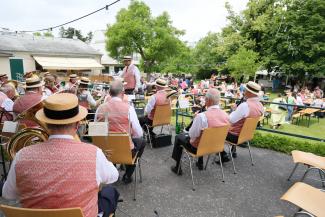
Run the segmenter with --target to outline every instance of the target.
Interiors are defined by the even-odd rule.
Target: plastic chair
[[[226,125],[227,126],[211,128],[207,128],[202,131],[201,137],[198,146],[196,155],[190,152],[184,147],[183,148],[185,149],[183,149],[187,156],[189,160],[191,176],[192,180],[192,189],[194,192],[195,188],[194,179],[193,175],[192,164],[192,159],[205,156],[208,155],[208,158],[206,162],[205,169],[206,170],[211,153],[212,154],[219,154],[220,160],[221,158],[221,152],[224,151],[224,145],[227,134],[230,126]],[[222,174],[222,180],[224,183],[224,175],[222,162],[220,163]],[[180,170],[181,164],[180,162],[178,170]]]
[[[40,209],[20,208],[3,205],[0,205],[0,210],[4,213],[6,217],[45,217],[43,216],[50,217],[84,217],[80,208],[74,208],[54,209]]]
[[[323,187],[325,187],[325,157],[318,156],[314,154],[311,153],[295,150],[291,152],[295,166],[292,171],[289,177],[288,176],[288,181],[290,181],[290,179],[296,170],[299,164],[303,164],[308,166],[303,176],[300,181],[302,182],[310,171],[315,170],[319,172],[320,177],[322,184]]]
[[[257,117],[255,118],[246,118],[243,126],[239,135],[237,143],[232,143],[226,140],[226,142],[228,145],[229,153],[231,153],[231,147],[229,146],[234,146],[242,144],[246,142],[248,146],[252,166],[254,165],[253,158],[251,153],[250,144],[250,140],[252,140],[254,136],[254,133],[255,131],[260,118],[261,117]],[[236,170],[232,155],[233,154],[230,154],[233,166],[234,171],[235,175],[237,173]]]
[[[284,200],[289,202],[299,207],[298,213],[297,211],[294,216],[303,215],[309,216],[312,217],[316,216],[319,217],[325,217],[325,208],[324,204],[325,198],[325,192],[321,190],[301,182],[296,182],[281,198],[281,200]]]
[[[160,105],[156,106],[156,108],[153,120],[152,126],[150,126],[146,125],[147,132],[147,136],[149,139],[149,141],[152,149],[152,140],[149,129],[152,128],[159,126],[161,126],[161,130],[160,135],[162,132],[164,124],[169,126],[170,135],[171,133],[171,128],[170,128],[172,113],[171,106],[170,104],[166,104],[164,105]]]
[[[121,133],[111,133],[107,136],[93,136],[92,138],[93,144],[102,149],[104,153],[108,159],[110,161],[114,164],[120,164],[135,165],[136,167],[135,171],[134,192],[134,200],[136,200],[137,177],[137,169],[140,177],[140,184],[142,181],[142,174],[141,167],[140,158],[137,157],[137,152],[135,156],[132,156],[131,143],[132,142],[130,137],[129,134]]]

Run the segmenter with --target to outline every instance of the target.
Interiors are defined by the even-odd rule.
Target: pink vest
[[[123,72],[124,73],[123,76],[125,82],[126,82],[128,83],[124,86],[126,90],[129,89],[134,89],[136,85],[135,72],[134,73],[135,69],[135,67],[132,63],[131,65],[124,67]]]
[[[228,114],[222,110],[218,108],[210,108],[212,109],[208,109],[206,112],[202,113],[206,116],[208,124],[208,128],[219,127],[225,126],[230,124]],[[201,134],[198,138],[194,138],[194,139],[190,141],[192,146],[197,148],[201,137]]]
[[[109,125],[109,132],[126,133],[130,133],[130,126],[128,114],[129,114],[129,107],[128,103],[118,100],[112,99],[108,101],[108,102],[101,105],[98,111],[97,121],[102,122],[106,121],[105,120],[105,114],[107,114]],[[131,143],[131,149],[135,148],[134,147],[133,143]],[[133,134],[132,129],[131,131],[131,137]]]
[[[13,119],[13,118],[11,114],[7,112],[6,112],[4,108],[1,108],[2,112],[3,110],[2,115],[2,117],[1,122],[8,121],[14,120]],[[8,96],[2,92],[0,92],[0,105],[2,105],[4,101],[8,98]]]
[[[149,119],[152,120],[153,120],[156,108],[159,105],[163,105],[170,104],[170,100],[168,98],[167,100],[167,95],[166,91],[162,90],[163,91],[159,91],[155,94],[156,102],[153,109],[152,110],[148,116]]]
[[[17,115],[29,109],[38,104],[42,101],[42,96],[40,93],[26,92],[27,93],[23,96],[22,96],[15,100],[13,107],[13,110],[16,115]],[[19,122],[25,124],[26,124],[27,127],[34,128],[39,126],[37,123],[31,120],[27,120],[23,119]]]
[[[26,147],[20,151],[17,160],[15,169],[17,186],[21,203],[24,208],[39,208],[47,209],[81,207],[84,217],[92,217],[97,216],[98,210],[97,199],[98,201],[98,187],[96,179],[96,156],[97,148],[93,145],[66,139],[51,139],[46,142],[39,144]]]
[[[248,99],[247,102],[249,109],[249,113],[248,118],[252,118],[259,117],[263,115],[263,105],[257,100],[252,100]],[[244,118],[233,124],[232,125],[230,128],[229,132],[234,135],[239,135],[246,119],[247,118]]]

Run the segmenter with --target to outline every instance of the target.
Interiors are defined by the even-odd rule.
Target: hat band
[[[246,88],[254,92],[259,92],[259,90],[253,88],[248,85],[246,85]]]
[[[62,120],[72,118],[79,114],[79,105],[77,105],[77,106],[71,109],[66,110],[62,110],[58,111],[49,109],[45,107],[44,108],[44,113],[46,117],[51,119],[58,120]]]
[[[159,82],[156,82],[156,84],[161,86],[165,86],[167,85]]]
[[[29,86],[31,86],[36,85],[41,83],[40,79],[39,81],[32,82],[26,83],[27,88]]]

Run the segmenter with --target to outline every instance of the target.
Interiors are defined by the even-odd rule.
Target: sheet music
[[[107,122],[89,122],[88,129],[88,135],[91,136],[108,136],[108,127],[109,123]]]
[[[2,127],[2,132],[11,133],[16,133],[18,128],[18,122],[8,121],[4,121],[3,128]]]

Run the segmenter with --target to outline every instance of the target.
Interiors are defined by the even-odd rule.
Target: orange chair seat
[[[325,169],[325,157],[318,156],[314,154],[311,153],[294,150],[293,152],[292,150],[292,155],[294,163],[301,163],[322,169]]]

